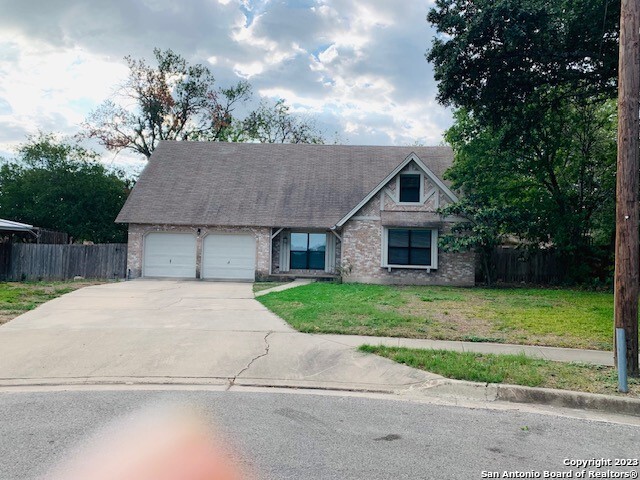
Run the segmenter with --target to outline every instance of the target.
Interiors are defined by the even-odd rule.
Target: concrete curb
[[[575,409],[589,410],[640,417],[640,399],[555,389],[541,388],[504,384],[488,384],[447,379],[440,382],[436,385],[423,389],[419,392],[425,396],[463,398],[489,402],[502,401],[515,403],[536,404]]]
[[[347,392],[384,394],[402,397],[418,397],[424,399],[461,400],[485,403],[504,402],[541,405],[631,416],[640,418],[640,399],[554,389],[540,388],[503,384],[489,384],[440,378],[428,382],[406,385],[349,384],[336,382],[320,382],[297,380],[272,379],[268,380],[250,379],[238,379],[230,386],[230,379],[225,377],[214,378],[138,377],[125,378],[113,377],[104,377],[94,378],[82,377],[70,379],[54,379],[50,378],[32,379],[1,379],[0,384],[0,391],[9,391],[20,388],[114,386],[127,387],[142,386],[153,387],[215,387],[225,390],[235,387],[252,387]]]
[[[361,383],[329,382],[323,382],[304,380],[270,379],[247,379],[239,378],[234,380],[230,377],[127,377],[123,378],[115,377],[82,377],[65,379],[57,378],[8,379],[0,379],[0,392],[20,391],[21,389],[56,388],[61,389],[83,387],[119,387],[123,388],[148,387],[182,387],[203,388],[218,388],[224,391],[240,388],[252,387],[270,389],[323,391],[350,393],[397,395],[417,387],[429,388],[433,382],[401,385],[388,385]]]

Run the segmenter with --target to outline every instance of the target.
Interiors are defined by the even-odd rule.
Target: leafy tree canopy
[[[292,114],[288,105],[281,99],[272,104],[263,101],[257,109],[253,111],[243,120],[237,124],[236,129],[238,135],[235,141],[257,141],[263,143],[305,143],[322,144],[324,140],[312,120]]]
[[[180,55],[170,50],[153,49],[157,66],[149,65],[146,61],[125,57],[129,70],[129,77],[114,96],[90,114],[83,126],[86,136],[96,139],[109,150],[127,149],[149,157],[160,140],[250,141],[295,143],[304,142],[322,143],[322,136],[312,123],[300,119],[291,114],[282,100],[272,105],[264,102],[243,120],[235,117],[236,108],[242,105],[247,111],[252,94],[250,84],[244,80],[228,88],[216,88],[214,76],[206,66],[199,64],[191,65]]]
[[[588,96],[601,95],[614,97],[616,89],[620,0],[437,0],[435,6],[428,14],[428,20],[436,27],[438,34],[427,54],[427,59],[434,63],[435,77],[438,82],[439,99],[443,104],[466,108],[484,121],[499,125],[506,114],[510,119],[528,112],[519,109],[532,104],[551,104],[556,101],[558,92],[563,96]]]
[[[471,219],[468,223],[459,225],[451,238],[445,239],[451,248],[463,245],[462,234],[470,235],[478,249],[508,234],[527,240],[533,245],[552,245],[561,251],[569,272],[586,263],[584,257],[593,251],[594,242],[609,246],[612,237],[616,147],[615,105],[609,99],[615,95],[620,4],[618,0],[438,0],[427,16],[438,32],[426,56],[434,65],[441,103],[456,107],[455,124],[445,135],[455,152],[454,167],[447,173],[455,187],[463,189],[467,197],[458,205],[449,207]]]
[[[96,242],[126,242],[126,226],[115,224],[114,220],[124,203],[132,184],[121,171],[109,170],[99,162],[97,153],[77,145],[62,141],[51,134],[40,134],[31,138],[18,149],[18,159],[14,161],[3,161],[0,167],[0,217],[68,233],[76,240],[90,240]]]
[[[446,132],[446,140],[454,147],[455,163],[445,176],[466,193],[463,201],[450,207],[443,213],[465,215],[469,220],[456,228],[452,237],[444,240],[449,248],[472,247],[486,253],[506,235],[516,235],[536,246],[542,244],[553,245],[563,253],[570,274],[579,265],[586,266],[585,259],[594,245],[612,246],[614,231],[615,168],[616,156],[616,121],[614,100],[601,104],[566,103],[563,108],[549,111],[536,127],[522,133],[527,139],[504,140],[505,131],[483,124],[466,110],[457,110],[454,125]],[[470,234],[473,242],[463,237]]]

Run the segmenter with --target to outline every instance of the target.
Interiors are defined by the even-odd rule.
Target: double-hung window
[[[387,231],[387,245],[386,266],[407,266],[430,267],[435,268],[432,248],[437,248],[432,243],[434,235],[433,230],[427,229],[398,229],[394,228]]]
[[[322,233],[305,233],[291,232],[290,259],[290,269],[321,270],[325,270],[326,234]]]

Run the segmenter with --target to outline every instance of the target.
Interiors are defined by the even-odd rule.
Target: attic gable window
[[[400,177],[399,188],[400,192],[399,197],[399,201],[405,203],[420,203],[420,194],[421,174],[401,174]]]

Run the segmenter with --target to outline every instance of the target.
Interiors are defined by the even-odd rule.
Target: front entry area
[[[201,278],[206,279],[255,281],[256,252],[255,237],[249,234],[208,234],[203,241],[202,264]]]

